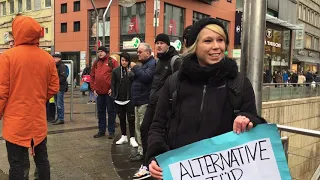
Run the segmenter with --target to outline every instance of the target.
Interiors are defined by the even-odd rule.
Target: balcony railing
[[[306,83],[302,84],[292,83],[265,83],[264,85],[263,83],[262,97],[262,101],[265,102],[279,100],[296,99],[300,98],[313,97],[320,96],[320,83]]]

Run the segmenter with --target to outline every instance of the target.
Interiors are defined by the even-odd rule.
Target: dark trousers
[[[131,100],[128,104],[124,105],[116,105],[117,107],[118,116],[120,120],[120,126],[122,134],[123,135],[127,135],[126,130],[126,120],[128,120],[129,125],[129,129],[130,137],[135,137],[134,133],[135,131],[135,122],[134,105],[133,107]]]
[[[29,159],[29,155],[28,151],[26,151],[24,157],[24,180],[29,180],[30,162]],[[34,176],[34,180],[39,180],[39,177],[37,168],[35,168]]]
[[[143,154],[145,155],[147,151],[147,145],[149,129],[150,129],[153,120],[154,114],[155,116],[156,105],[148,104],[143,121],[141,125],[140,132],[141,130],[141,138],[142,142]],[[147,163],[146,161],[144,165],[147,165]]]
[[[30,166],[31,165],[26,163],[26,153],[28,153],[28,148],[13,144],[7,141],[6,140],[6,144],[8,156],[8,160],[10,165],[9,176],[9,180],[23,180],[24,178],[24,170],[26,166]],[[40,144],[35,147],[34,146],[35,154],[34,159],[36,166],[38,170],[39,178],[39,180],[50,180],[50,167],[48,159],[47,148],[46,144],[47,140],[48,139],[44,139]]]
[[[99,133],[105,134],[106,130],[106,108],[108,112],[108,130],[109,134],[114,134],[115,132],[115,120],[116,116],[114,104],[114,100],[111,96],[104,94],[99,94],[97,98],[97,103],[98,117]]]

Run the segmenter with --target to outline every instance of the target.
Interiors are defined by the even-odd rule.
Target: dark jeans
[[[97,98],[97,103],[98,117],[99,133],[100,133],[104,134],[106,131],[106,108],[108,112],[108,130],[109,134],[114,134],[115,132],[115,120],[116,116],[114,104],[114,100],[111,96],[104,94],[99,94]]]
[[[130,137],[135,137],[134,133],[135,131],[135,122],[134,105],[133,107],[131,100],[128,104],[124,105],[116,105],[119,119],[120,119],[120,126],[122,134],[123,135],[127,135],[126,130],[126,120],[128,120],[129,125],[129,129]]]
[[[24,180],[29,180],[30,162],[29,159],[29,154],[27,150],[24,154]],[[39,180],[39,177],[37,168],[36,167],[34,174],[34,176],[35,180]]]
[[[9,176],[9,180],[23,180],[24,178],[24,171],[26,164],[25,160],[26,158],[26,153],[28,153],[28,148],[13,144],[7,141],[6,140],[6,144],[8,156],[8,160],[10,165]],[[47,148],[46,144],[47,140],[48,139],[44,139],[40,144],[35,147],[34,148],[35,154],[34,159],[36,166],[38,170],[39,178],[41,180],[50,180],[50,167],[48,159]]]
[[[147,147],[148,135],[153,119],[154,115],[155,115],[156,105],[151,105],[150,103],[147,107],[143,121],[141,125],[140,132],[141,130],[141,137],[143,150],[143,154],[145,155],[147,151]],[[147,164],[146,160],[144,165],[148,165]]]
[[[54,96],[57,109],[57,116],[58,120],[64,121],[64,93],[63,91],[59,91],[57,95]]]

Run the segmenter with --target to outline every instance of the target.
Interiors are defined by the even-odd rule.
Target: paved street
[[[74,117],[72,122],[70,122],[70,106],[69,108],[70,96],[67,92],[65,100],[66,110],[65,114],[66,124],[58,126],[53,126],[49,123],[48,147],[48,151],[51,168],[51,180],[107,180],[132,179],[132,174],[141,164],[128,162],[128,156],[136,152],[136,150],[130,147],[128,144],[120,146],[113,145],[115,140],[110,140],[105,137],[95,139],[92,137],[97,131],[97,121],[95,117],[95,109],[93,104],[86,104],[89,96],[82,96],[78,90],[75,90],[74,107]],[[7,173],[8,175],[9,168],[6,151],[5,142],[1,137],[0,139],[0,180],[4,180],[8,179]],[[31,163],[30,180],[33,180],[33,174],[35,166],[31,156],[30,157]],[[115,132],[120,133],[120,131],[118,127]],[[0,126],[2,129],[2,122]]]

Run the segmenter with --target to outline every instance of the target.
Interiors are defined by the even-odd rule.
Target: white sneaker
[[[138,143],[136,142],[135,137],[131,137],[130,140],[130,145],[135,148],[139,147],[138,146]]]
[[[119,145],[123,144],[128,143],[128,139],[127,136],[122,135],[120,139],[115,143],[118,145]]]
[[[146,179],[150,177],[151,177],[150,172],[149,172],[147,167],[145,166],[141,166],[139,170],[133,175],[133,179],[135,180],[139,180]]]

